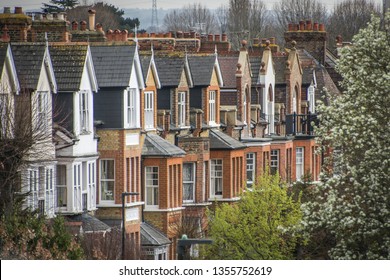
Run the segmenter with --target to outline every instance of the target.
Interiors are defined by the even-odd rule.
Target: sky
[[[194,0],[190,1],[170,0],[157,0],[156,3],[158,9],[182,8],[183,6],[193,2],[200,3],[208,8],[213,9],[217,8],[223,4],[227,5],[230,0]],[[112,4],[117,7],[122,9],[129,8],[138,8],[145,9],[152,8],[153,0],[80,0],[80,3],[87,2],[91,3],[101,1]],[[42,2],[49,3],[51,0],[1,0],[0,12],[2,13],[3,7],[10,7],[13,12],[13,7],[17,6],[21,6],[24,10],[39,9],[41,8]],[[330,10],[335,4],[343,0],[323,0],[319,2],[321,2],[327,6]],[[264,1],[270,9],[274,3],[279,2],[278,0],[264,0]],[[374,0],[375,3],[382,3],[382,0]]]

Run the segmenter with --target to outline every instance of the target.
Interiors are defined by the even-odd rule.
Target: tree
[[[213,259],[292,259],[299,235],[295,234],[301,219],[300,202],[295,200],[288,195],[286,185],[281,182],[278,175],[272,175],[266,174],[259,178],[257,185],[254,185],[252,190],[248,190],[241,195],[241,200],[237,203],[232,205],[225,203],[220,205],[215,209],[215,213],[210,214],[209,231],[210,238],[213,239],[213,243],[207,247],[206,258]]]
[[[101,24],[105,30],[112,29],[112,30],[119,29],[126,29],[130,30],[137,26],[138,27],[140,23],[138,18],[123,18],[124,11],[113,5],[103,2],[97,2],[91,6],[79,6],[74,8],[67,11],[67,16],[69,20],[79,22],[86,19],[88,15],[88,10],[92,9],[96,11],[96,17],[95,22]]]
[[[316,0],[282,0],[274,5],[274,9],[279,24],[286,30],[288,23],[297,23],[302,20],[311,20],[315,22],[324,23],[327,21],[327,11],[325,5],[320,2]]]
[[[47,13],[53,13],[64,12],[75,7],[79,4],[79,1],[77,0],[50,0],[50,3],[52,4],[43,3],[43,5],[42,10]]]
[[[241,42],[243,39],[248,40],[260,36],[264,31],[265,24],[267,20],[266,15],[266,7],[264,3],[260,0],[230,0],[227,19],[228,19],[228,27],[229,35],[233,48],[237,49],[241,46]]]
[[[337,68],[343,79],[344,92],[338,96],[330,96],[330,106],[319,105],[320,127],[316,130],[320,140],[324,145],[323,150],[333,150],[333,154],[329,157],[328,168],[324,171],[320,185],[316,189],[316,200],[304,204],[304,222],[306,230],[312,233],[325,231],[332,241],[328,246],[328,257],[334,259],[390,259],[390,203],[389,199],[390,173],[390,109],[388,105],[390,101],[390,41],[389,30],[390,14],[388,13],[385,20],[385,30],[381,29],[379,17],[373,16],[366,29],[361,29],[352,41],[353,47],[343,49]]]
[[[330,38],[329,42],[332,47],[335,47],[335,42],[336,36],[341,35],[344,41],[351,41],[352,37],[357,34],[360,29],[366,27],[371,18],[371,14],[379,14],[380,7],[370,0],[345,0],[345,1],[338,3],[334,8],[329,18],[329,22],[327,26],[327,30]]]
[[[164,18],[163,23],[164,28],[168,31],[185,31],[196,30],[200,33],[204,33],[206,34],[215,32],[217,29],[217,25],[215,17],[213,13],[206,7],[199,3],[192,3],[194,4],[189,4],[178,10],[173,10],[168,13]]]

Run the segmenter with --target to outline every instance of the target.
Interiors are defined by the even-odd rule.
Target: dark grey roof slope
[[[259,56],[251,56],[250,59],[251,71],[253,74],[252,82],[252,86],[256,86],[258,81],[258,78],[260,73],[261,61],[261,57]]]
[[[229,150],[240,149],[247,148],[245,147],[247,146],[242,143],[222,132],[216,129],[214,129],[210,131],[210,149],[227,149]]]
[[[77,91],[80,87],[81,79],[84,68],[85,63],[88,50],[88,44],[77,43],[79,44],[54,44],[49,46],[50,55],[52,60],[55,76],[57,81],[58,91]]]
[[[94,45],[96,44],[90,46],[93,61],[98,83],[100,87],[124,87],[129,85],[129,84],[134,58],[136,46],[134,45]]]
[[[110,227],[106,224],[98,219],[88,214],[84,213],[83,214],[71,216],[67,216],[70,221],[78,222],[82,222],[82,226],[83,232],[99,232],[106,231],[110,230]]]
[[[141,235],[141,245],[144,246],[160,246],[170,244],[172,243],[165,235],[155,228],[149,224],[144,222],[145,223],[141,223],[141,231],[140,229]]]
[[[152,56],[150,55],[140,55],[140,59],[142,71],[143,77],[146,82],[146,80],[149,68],[151,61]]]
[[[30,89],[37,89],[38,83],[39,78],[42,66],[46,47],[44,43],[11,43],[11,48],[17,73],[21,86]]]
[[[180,81],[181,75],[185,65],[185,58],[183,57],[163,56],[165,57],[155,57],[154,59],[159,76],[162,87],[169,86],[178,86]]]
[[[0,43],[0,74],[2,73],[4,65],[5,65],[5,61],[7,53],[7,49],[8,45],[6,44]]]
[[[210,85],[211,80],[214,67],[216,59],[215,55],[205,55],[203,56],[189,56],[188,59],[191,70],[192,76],[194,82],[194,86],[199,86]]]
[[[166,157],[179,156],[183,156],[186,154],[183,150],[176,146],[170,143],[156,134],[151,134],[151,133],[146,135],[144,144],[142,150],[142,155],[145,156],[161,156]]]

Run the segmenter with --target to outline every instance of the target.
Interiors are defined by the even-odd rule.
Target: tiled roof
[[[183,150],[176,146],[170,143],[156,134],[148,133],[145,138],[145,141],[142,150],[142,155],[145,156],[161,156],[166,157],[183,156],[186,154]]]
[[[106,224],[98,219],[86,213],[85,213],[77,215],[69,216],[66,218],[70,221],[78,222],[82,222],[82,226],[83,232],[99,232],[106,231],[110,230],[110,227]]]
[[[185,66],[185,57],[165,56],[157,57],[157,55],[154,59],[159,75],[160,80],[162,87],[169,86],[178,86],[181,78],[181,74]]]
[[[80,87],[81,79],[84,68],[85,63],[88,50],[88,44],[78,43],[80,44],[54,44],[49,46],[50,54],[52,59],[55,76],[57,81],[58,91],[77,91]]]
[[[200,56],[192,55],[194,56],[189,56],[188,58],[194,83],[195,87],[196,86],[210,85],[211,80],[214,67],[216,59],[215,55]]]
[[[236,88],[236,77],[235,77],[237,66],[238,60],[238,56],[227,56],[223,57],[218,58],[220,65],[223,78],[224,82],[224,84],[223,88]]]
[[[212,129],[210,132],[210,149],[229,149],[227,150],[242,149],[246,147],[246,146],[239,141],[216,129]]]
[[[172,243],[166,236],[157,229],[145,222],[144,222],[142,223],[141,224],[141,231],[140,229],[141,235],[141,245],[144,246],[160,246],[170,244]]]
[[[92,44],[90,48],[91,48],[91,52],[98,83],[100,87],[124,87],[129,85],[136,47],[133,45],[114,45]]]
[[[44,43],[11,43],[11,48],[15,64],[15,66],[21,86],[30,89],[37,89],[40,73],[43,65],[43,61],[46,47]]]

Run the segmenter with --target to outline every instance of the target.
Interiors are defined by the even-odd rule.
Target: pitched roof
[[[257,84],[258,80],[261,66],[261,57],[259,56],[250,56],[250,59],[251,71],[254,75],[254,77],[252,79],[252,86],[258,85]]]
[[[212,129],[209,134],[210,138],[210,149],[224,149],[230,150],[241,149],[246,148],[246,145],[245,145],[239,141],[216,129]]]
[[[82,222],[82,226],[83,232],[99,232],[106,231],[110,230],[110,226],[109,226],[95,217],[85,213],[77,215],[69,216],[66,218],[71,221],[78,222]]]
[[[142,150],[142,155],[145,156],[155,156],[172,157],[183,156],[186,154],[183,150],[176,146],[170,143],[156,134],[148,133],[145,138],[145,141]]]
[[[79,90],[82,76],[84,68],[86,61],[88,50],[88,44],[79,43],[77,44],[53,44],[49,46],[51,56],[53,63],[54,70],[57,82],[58,90],[61,91],[75,91]]]
[[[182,72],[185,66],[185,57],[175,56],[163,56],[157,57],[157,55],[154,59],[162,86],[177,86],[179,85]]]
[[[142,246],[160,246],[170,244],[172,243],[166,236],[157,229],[145,222],[143,222],[140,229],[141,235],[141,242]]]
[[[44,43],[11,43],[11,49],[12,51],[16,69],[21,86],[30,89],[37,89],[38,85],[38,82],[43,63],[45,52],[46,47]]]
[[[287,57],[285,56],[275,56],[273,58],[275,70],[275,84],[285,84],[286,82],[285,77],[285,73]]]
[[[151,55],[140,55],[140,59],[142,71],[143,76],[144,80],[146,80],[148,72],[152,57]]]
[[[238,60],[238,56],[223,56],[225,57],[220,57],[218,58],[220,65],[223,78],[224,82],[224,84],[223,88],[236,88],[236,77],[235,77],[237,66]]]
[[[208,55],[198,56],[192,55],[194,56],[189,56],[188,58],[194,83],[195,87],[196,86],[210,85],[216,59],[215,55]]]
[[[133,64],[136,49],[136,45],[120,45],[94,44],[90,46],[93,61],[98,82],[100,87],[124,87],[129,85],[130,81],[131,72]]]
[[[7,54],[7,49],[8,45],[6,44],[0,43],[0,76],[3,70],[3,66],[4,67]]]

